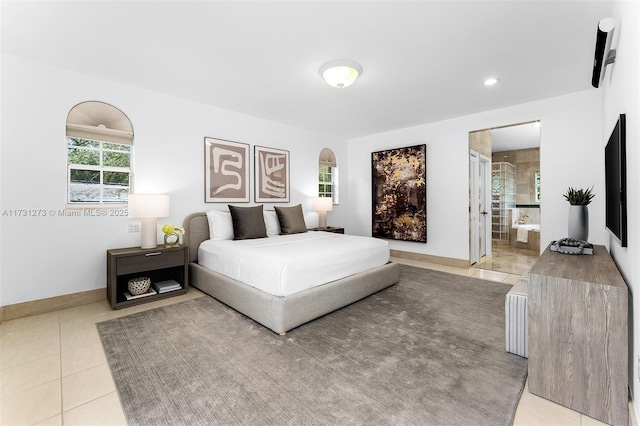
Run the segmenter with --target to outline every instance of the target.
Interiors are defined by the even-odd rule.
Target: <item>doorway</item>
[[[469,133],[469,219],[470,265],[480,268],[517,274],[526,273],[539,256],[540,251],[539,244],[541,207],[540,186],[540,122],[536,121],[503,126],[475,131]]]

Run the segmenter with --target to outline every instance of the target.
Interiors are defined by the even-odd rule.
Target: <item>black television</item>
[[[626,121],[625,114],[620,114],[619,118],[608,141],[605,150],[605,183],[606,227],[615,237],[620,243],[622,247],[627,247],[627,225],[626,156]]]

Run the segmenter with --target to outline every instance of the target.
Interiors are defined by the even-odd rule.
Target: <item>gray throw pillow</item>
[[[307,232],[307,228],[305,223],[301,204],[291,207],[274,207],[281,227],[281,235],[293,234]]]
[[[250,207],[241,207],[229,205],[233,226],[234,234],[234,240],[262,238],[266,238],[267,236],[263,213],[263,207],[262,205]]]

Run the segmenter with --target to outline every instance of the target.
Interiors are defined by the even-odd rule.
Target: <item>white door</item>
[[[470,154],[470,162],[469,166],[470,174],[470,208],[469,212],[470,242],[470,264],[472,265],[478,262],[480,257],[479,252],[480,245],[479,242],[480,235],[479,220],[480,212],[479,191],[480,187],[479,170],[479,154],[471,149]]]

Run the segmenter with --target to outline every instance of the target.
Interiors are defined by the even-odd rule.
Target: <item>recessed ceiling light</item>
[[[498,80],[497,78],[489,78],[485,80],[484,83],[485,86],[492,86],[496,84],[497,84]]]

